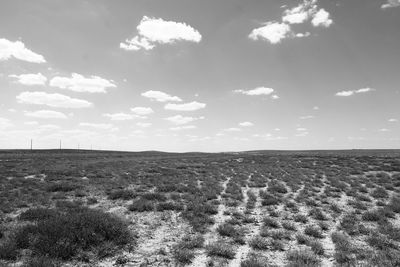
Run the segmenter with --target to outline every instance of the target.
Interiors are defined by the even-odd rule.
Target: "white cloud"
[[[9,75],[9,77],[16,78],[18,83],[29,86],[36,85],[45,85],[47,78],[43,75],[40,73],[36,74],[29,74],[13,75]]]
[[[150,127],[152,124],[153,123],[143,122],[139,122],[135,124],[138,126],[144,128]]]
[[[298,33],[295,35],[297,38],[301,38],[308,37],[312,34],[310,32],[307,32],[303,33]]]
[[[36,121],[28,121],[23,123],[26,125],[38,125],[38,122]]]
[[[92,128],[106,130],[112,129],[114,127],[113,124],[99,123],[95,123],[81,122],[83,123],[79,123],[79,126]]]
[[[372,88],[363,88],[361,89],[355,90],[343,91],[336,93],[336,96],[345,96],[345,97],[354,95],[355,94],[364,93],[374,91],[376,90]]]
[[[139,115],[148,115],[153,113],[155,112],[151,109],[153,108],[147,107],[133,107],[135,108],[131,108],[131,111],[136,114]]]
[[[290,24],[300,24],[306,22],[315,11],[317,7],[316,4],[316,0],[304,0],[301,4],[291,9],[284,10],[284,14],[282,18],[282,21]]]
[[[326,10],[322,9],[321,9],[316,13],[315,13],[311,22],[312,22],[313,26],[317,27],[319,26],[328,27],[334,22],[332,21],[334,20],[330,19],[330,15]]]
[[[72,73],[71,78],[67,77],[63,77],[57,76],[51,79],[49,84],[53,87],[57,87],[62,89],[66,89],[77,92],[100,93],[105,93],[107,88],[117,87],[112,82],[103,78],[97,76],[93,76],[86,78],[82,75],[76,73]]]
[[[291,30],[289,25],[284,23],[274,22],[268,22],[263,26],[252,30],[252,31],[249,36],[250,39],[256,40],[263,39],[268,41],[272,44],[276,44],[282,42],[280,41],[286,38],[291,36]]]
[[[244,127],[250,127],[255,125],[251,122],[245,121],[247,122],[243,122],[239,123],[239,126]]]
[[[13,57],[17,59],[29,62],[36,63],[45,63],[46,61],[42,55],[35,53],[29,49],[25,47],[24,43],[20,41],[17,41],[13,42],[3,38],[0,38],[0,61],[3,60],[7,60]]]
[[[229,128],[223,129],[223,131],[228,132],[238,132],[242,130],[240,128],[232,127],[233,128]]]
[[[36,111],[25,111],[25,115],[29,117],[41,118],[48,119],[66,119],[67,117],[64,113],[50,110],[40,110]]]
[[[316,118],[312,115],[307,115],[305,116],[301,116],[300,119],[303,120]]]
[[[180,104],[170,103],[166,104],[164,108],[167,110],[184,111],[194,111],[205,108],[206,106],[206,104],[195,101],[192,102]]]
[[[378,130],[381,132],[389,132],[390,130],[386,128],[383,128]]]
[[[19,103],[24,104],[46,105],[51,107],[62,108],[87,108],[92,106],[93,104],[85,100],[77,99],[71,97],[56,93],[50,94],[43,92],[22,92],[16,97]]]
[[[4,129],[12,126],[14,125],[11,123],[9,119],[3,118],[0,117],[0,129]]]
[[[198,118],[186,116],[178,115],[169,117],[164,119],[167,120],[177,125],[180,125],[189,123],[200,119],[204,119],[204,117],[200,117]]]
[[[314,110],[318,110],[321,109],[317,106],[314,106],[313,109]]]
[[[166,21],[160,18],[157,19],[144,16],[141,21],[137,27],[138,35],[120,44],[120,48],[127,50],[131,50],[136,51],[141,49],[150,50],[154,48],[158,44],[170,44],[174,43],[178,41],[186,41],[198,43],[201,41],[202,37],[200,33],[195,29],[189,25],[185,23],[170,21]]]
[[[354,94],[356,92],[354,91],[342,91],[337,93],[336,92],[336,96],[350,96]]]
[[[300,128],[296,128],[296,131],[302,132],[306,132],[308,130],[306,128],[298,127]]]
[[[40,125],[38,128],[39,130],[44,131],[52,131],[60,129],[61,127],[57,125],[49,124],[45,124],[47,125]]]
[[[278,95],[275,94],[270,97],[275,100],[276,100],[280,98]]]
[[[392,118],[387,121],[389,122],[398,122],[398,120],[394,118]]]
[[[152,100],[154,100],[160,102],[178,102],[182,101],[182,99],[176,96],[172,96],[164,92],[158,91],[154,91],[150,90],[143,93],[141,95]]]
[[[246,95],[253,96],[264,95],[268,95],[274,92],[274,89],[270,88],[262,87],[257,87],[257,88],[249,90],[237,90],[233,91],[236,93],[240,93]]]
[[[290,26],[293,24],[303,24],[311,19],[311,24],[318,28],[318,26],[329,27],[333,22],[329,13],[323,9],[318,9],[317,0],[303,0],[303,2],[297,6],[290,9],[284,10],[281,18],[282,22],[276,21],[271,21],[267,22],[261,27],[252,30],[249,36],[250,39],[257,40],[261,39],[269,41],[272,44],[276,44],[287,38],[302,38],[310,36],[311,32],[295,33]]]
[[[400,0],[387,0],[387,3],[384,4],[380,7],[383,9],[398,7],[400,7]]]
[[[108,114],[103,114],[103,116],[107,117],[114,121],[120,121],[131,120],[136,118],[140,118],[140,116],[131,114],[121,113],[116,113],[112,114],[106,113]]]
[[[196,126],[192,125],[188,125],[184,126],[180,126],[168,128],[173,131],[176,131],[185,130],[198,128]]]

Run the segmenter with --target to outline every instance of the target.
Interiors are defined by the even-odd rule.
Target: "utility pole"
[[[31,138],[30,143],[30,149],[32,152],[33,148],[33,142]]]
[[[60,139],[59,144],[59,148],[61,151],[62,145],[62,143]]]

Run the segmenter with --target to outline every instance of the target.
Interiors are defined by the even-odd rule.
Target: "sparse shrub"
[[[321,230],[318,226],[313,225],[309,225],[304,229],[304,233],[309,236],[316,238],[322,238],[323,236]]]
[[[400,213],[400,197],[392,197],[388,205],[388,206],[392,211],[396,213]]]
[[[185,236],[179,244],[178,246],[182,248],[190,249],[199,248],[203,247],[204,242],[204,238],[203,236],[198,234],[199,235],[189,236]]]
[[[87,202],[86,200],[87,205],[91,205],[99,203],[98,202],[98,200],[94,197],[91,197],[87,198]]]
[[[302,234],[298,234],[296,235],[296,239],[299,245],[300,244],[306,244],[308,243],[309,239],[306,235]]]
[[[237,235],[237,231],[235,227],[232,224],[224,223],[217,227],[217,232],[222,236],[224,236],[233,237]]]
[[[308,219],[306,215],[300,214],[296,214],[294,217],[295,222],[300,222],[304,224],[308,222]]]
[[[285,249],[284,243],[280,240],[275,239],[271,240],[270,246],[272,251],[284,251]]]
[[[178,211],[183,210],[184,207],[181,204],[172,202],[161,202],[157,204],[156,209],[158,211],[173,210]]]
[[[112,191],[108,194],[108,198],[111,200],[118,200],[116,199],[128,200],[133,199],[137,197],[137,193],[132,190],[124,189],[121,189]]]
[[[359,233],[358,227],[359,225],[359,221],[357,217],[354,213],[349,213],[351,214],[346,214],[342,219],[340,223],[340,228],[350,235],[355,235]]]
[[[370,210],[372,211],[367,211],[362,214],[362,219],[365,221],[370,221],[375,222],[380,220],[381,218],[381,214],[376,210]]]
[[[36,221],[48,219],[54,217],[58,214],[54,209],[44,208],[31,208],[26,211],[20,214],[19,216],[19,220],[28,221]]]
[[[178,262],[182,264],[190,264],[193,260],[195,256],[195,254],[192,250],[185,248],[179,248],[181,247],[174,249],[173,252],[174,259]]]
[[[308,267],[314,266],[318,266],[320,265],[320,261],[316,255],[311,251],[306,249],[302,249],[302,250],[289,251],[286,256],[286,257],[289,262],[288,266],[310,266]]]
[[[268,239],[260,236],[255,236],[257,237],[253,237],[249,242],[249,246],[254,249],[259,250],[267,250],[269,248],[269,244]]]
[[[24,263],[23,267],[56,267],[61,266],[61,264],[53,259],[43,256],[37,256],[39,257],[34,257],[30,258]]]
[[[73,191],[81,187],[79,185],[68,182],[56,182],[58,183],[53,183],[48,185],[46,189],[49,192],[68,192]]]
[[[295,224],[288,221],[285,221],[281,223],[283,228],[290,231],[296,231],[296,228]]]
[[[280,225],[278,221],[274,219],[269,217],[265,217],[264,219],[263,217],[263,223],[264,225],[269,227],[272,228],[280,228]]]
[[[397,247],[390,239],[383,235],[376,233],[371,234],[366,240],[368,244],[372,247],[382,250],[392,249]]]
[[[134,200],[128,207],[129,210],[132,211],[142,212],[149,211],[154,211],[154,202],[152,201],[147,200],[143,199],[137,199],[139,200]]]
[[[329,230],[330,227],[328,223],[326,222],[321,221],[319,222],[318,223],[318,224],[321,229],[321,230],[325,231]]]
[[[324,253],[324,248],[321,242],[320,242],[316,240],[312,240],[307,243],[307,244],[316,255],[323,256],[325,252]]]
[[[267,267],[271,266],[266,262],[266,260],[261,259],[261,258],[254,255],[250,255],[246,260],[242,261],[240,267]]]
[[[268,191],[272,193],[278,193],[283,194],[287,193],[287,191],[286,187],[283,183],[279,182],[270,182],[268,186]]]
[[[389,194],[387,192],[385,188],[381,187],[379,187],[375,188],[371,193],[371,196],[375,198],[388,198]]]
[[[11,240],[7,240],[6,242],[0,243],[0,259],[7,260],[12,260],[12,261],[16,260],[16,259],[19,254],[18,249],[15,243]]]
[[[141,198],[146,200],[153,201],[158,201],[163,202],[167,200],[166,196],[164,194],[158,193],[146,193],[142,195]]]
[[[321,209],[317,208],[314,208],[310,210],[309,215],[315,219],[315,220],[319,220],[323,221],[328,219],[327,218],[323,211]]]
[[[229,259],[233,259],[235,256],[235,252],[232,247],[231,245],[219,241],[209,245],[206,247],[206,251],[208,256],[215,256]]]
[[[76,255],[78,251],[91,249],[95,247],[99,247],[108,241],[114,247],[125,245],[132,241],[132,237],[125,223],[113,215],[96,210],[83,208],[65,211],[60,211],[57,216],[48,218],[41,220],[35,225],[27,225],[19,229],[16,235],[16,244],[21,248],[30,248],[36,256],[47,256],[52,258],[69,259]]]

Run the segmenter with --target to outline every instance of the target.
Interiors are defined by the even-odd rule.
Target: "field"
[[[203,153],[188,153],[180,154],[153,152],[134,153],[66,150],[48,151],[0,151],[0,266],[237,266],[246,267],[271,266],[400,266],[400,151],[375,150],[286,152],[280,151],[263,151],[209,154]]]

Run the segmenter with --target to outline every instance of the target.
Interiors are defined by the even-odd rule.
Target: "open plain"
[[[256,151],[236,153],[185,153],[139,152],[141,153],[66,150],[22,151],[0,151],[0,266],[242,266],[400,266],[400,152],[395,150],[306,151]]]

